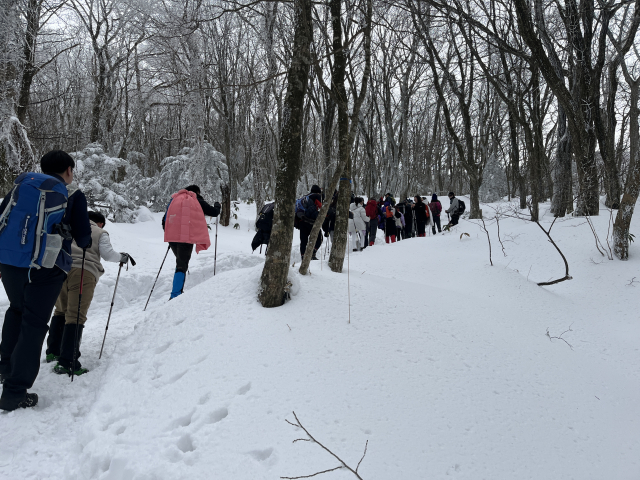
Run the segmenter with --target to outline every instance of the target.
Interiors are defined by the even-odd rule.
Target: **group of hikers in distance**
[[[47,336],[46,362],[56,362],[53,372],[74,377],[88,372],[79,361],[82,336],[96,285],[104,271],[102,260],[119,263],[118,279],[123,265],[136,264],[128,253],[114,251],[108,233],[104,228],[107,222],[103,214],[88,210],[87,199],[81,190],[77,189],[70,196],[66,185],[73,183],[75,162],[65,151],[55,150],[44,155],[40,160],[41,173],[25,172],[17,177],[12,188],[0,205],[0,274],[10,304],[4,316],[0,346],[0,382],[2,386],[0,409],[6,411],[35,406],[38,402],[38,394],[28,392],[39,373],[42,348]],[[164,238],[177,259],[170,299],[182,294],[194,244],[197,252],[207,249],[211,244],[205,215],[217,217],[222,207],[217,201],[213,207],[205,202],[197,185],[191,185],[172,195],[163,220]]]
[[[352,192],[349,210],[348,230],[350,239],[349,247],[354,251],[361,251],[368,247],[374,245],[378,230],[382,231],[386,244],[415,237],[425,237],[427,228],[431,227],[433,234],[440,233],[458,224],[459,218],[465,210],[465,203],[456,197],[454,192],[449,192],[450,207],[444,211],[449,215],[449,223],[442,228],[440,218],[443,208],[435,192],[428,203],[419,195],[399,202],[389,193],[377,200],[371,197],[365,204],[364,197],[356,197]],[[300,232],[300,254],[304,257],[309,241],[310,234],[324,200],[322,189],[317,185],[312,185],[309,194],[296,200],[294,225]],[[253,250],[264,244],[268,245],[273,221],[273,210],[276,203],[268,203],[261,209],[256,225],[257,232],[252,243]],[[327,214],[322,224],[324,235],[333,241],[337,210],[338,194],[334,192]],[[317,253],[323,242],[323,234],[320,231],[314,243],[312,260],[318,260]]]
[[[105,228],[107,221],[102,213],[88,210],[87,199],[79,188],[70,195],[67,186],[73,182],[75,162],[65,151],[54,150],[41,157],[41,173],[27,172],[20,174],[0,205],[0,274],[10,304],[4,316],[0,346],[0,381],[3,385],[0,401],[0,409],[7,411],[36,406],[39,396],[28,392],[38,375],[43,344],[47,339],[46,362],[56,362],[52,372],[73,377],[89,372],[80,363],[80,345],[96,285],[104,271],[102,260],[120,264],[114,290],[114,299],[122,265],[136,264],[129,254],[115,251]],[[389,193],[378,200],[369,199],[365,207],[363,198],[352,195],[349,216],[350,249],[361,250],[374,244],[378,228],[383,232],[387,243],[416,236],[424,238],[427,226],[441,233],[440,218],[442,207],[435,194],[428,204],[419,196],[397,203]],[[203,198],[198,185],[191,185],[171,195],[163,220],[164,240],[177,259],[169,301],[182,294],[194,245],[197,253],[210,247],[211,243],[206,216],[217,217],[222,209],[219,202],[209,205]],[[322,190],[315,184],[309,194],[297,200],[295,206],[295,227],[300,230],[300,252],[304,256],[312,228],[324,199]],[[263,206],[256,224],[257,233],[252,243],[253,248],[268,243],[272,225],[274,202]],[[335,192],[322,227],[325,237],[333,237],[336,218],[337,192]],[[465,204],[450,192],[449,223],[444,229],[457,224]],[[314,261],[324,237],[319,233],[314,245]]]

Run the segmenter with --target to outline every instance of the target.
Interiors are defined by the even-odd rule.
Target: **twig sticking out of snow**
[[[291,422],[285,419],[286,422],[294,427],[302,429],[306,434],[308,438],[299,438],[294,440],[293,443],[300,441],[305,441],[315,443],[318,445],[342,464],[339,466],[326,470],[303,476],[287,477],[280,477],[281,479],[290,480],[309,478],[325,473],[341,469],[346,469],[355,475],[358,480],[363,480],[361,476],[359,475],[358,470],[367,452],[368,444],[368,440],[367,440],[363,454],[355,469],[350,467],[339,457],[328,448],[312,436],[310,433],[302,424],[294,411],[293,413],[296,423]]]
[[[626,286],[631,286],[635,287],[635,283],[640,283],[640,281],[635,280],[636,278],[637,277],[633,277]]]
[[[572,345],[567,342],[566,339],[562,338],[564,334],[573,330],[571,329],[572,323],[569,328],[563,332],[558,336],[551,336],[549,332],[549,328],[547,328],[546,334],[550,341],[553,339],[558,339],[563,341],[564,342],[573,350],[573,349]]]

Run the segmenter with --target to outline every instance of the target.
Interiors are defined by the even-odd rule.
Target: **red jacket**
[[[378,215],[378,207],[377,203],[375,199],[369,199],[366,206],[365,211],[367,216],[371,219],[376,219]]]
[[[434,216],[440,216],[442,210],[442,206],[440,202],[441,201],[434,201],[436,202],[429,203],[429,207],[431,210]]]

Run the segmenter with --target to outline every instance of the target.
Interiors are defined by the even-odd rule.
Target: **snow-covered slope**
[[[355,469],[368,441],[367,453],[358,470],[363,479],[640,479],[640,329],[638,287],[626,284],[640,275],[640,246],[633,245],[629,262],[609,261],[598,255],[589,226],[576,217],[556,223],[552,233],[568,259],[573,280],[541,289],[535,282],[563,276],[564,263],[536,225],[508,218],[500,222],[505,258],[492,225],[493,267],[489,266],[487,238],[478,226],[465,220],[450,234],[374,246],[349,256],[349,274],[332,274],[323,263],[313,262],[311,276],[299,277],[292,268],[296,296],[280,309],[263,309],[255,299],[264,257],[250,251],[251,232],[247,230],[255,207],[242,205],[238,229],[219,229],[217,275],[213,276],[213,249],[193,257],[185,295],[167,303],[175,260],[170,252],[147,312],[141,312],[166,250],[159,222],[108,226],[115,248],[131,252],[139,266],[123,271],[102,361],[97,359],[118,267],[112,264],[99,284],[84,338],[82,359],[91,372],[73,381],[53,374],[44,363],[33,390],[41,396],[38,408],[0,415],[0,478],[121,479],[268,479],[303,476],[341,465],[316,443],[292,441],[307,436],[284,420],[295,422],[292,411],[313,436]],[[606,235],[608,215],[593,219],[601,237]],[[343,468],[323,476],[338,479],[356,478]]]

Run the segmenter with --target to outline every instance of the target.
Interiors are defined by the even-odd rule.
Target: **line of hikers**
[[[360,251],[375,244],[377,231],[382,230],[386,243],[394,243],[400,240],[415,237],[425,237],[427,228],[431,228],[434,235],[450,228],[458,223],[460,215],[464,212],[465,206],[464,202],[456,197],[453,192],[449,192],[450,207],[445,210],[450,219],[448,224],[442,227],[440,218],[443,207],[436,194],[432,194],[431,201],[427,203],[420,195],[397,203],[391,192],[377,200],[370,198],[365,205],[364,198],[355,196],[352,192],[349,210],[348,230],[350,238],[350,247],[354,251]],[[323,195],[322,190],[318,185],[313,185],[308,195],[296,200],[294,227],[300,230],[300,254],[304,257],[312,227],[322,206]],[[256,222],[257,232],[252,242],[252,251],[264,244],[268,245],[272,227],[275,201],[263,207]],[[330,237],[332,242],[335,226],[338,196],[335,191],[322,226],[324,237]],[[314,245],[312,260],[318,260],[317,253],[323,242],[323,236],[320,231]]]
[[[29,392],[39,372],[41,351],[48,331],[46,362],[58,362],[52,370],[59,374],[82,375],[88,371],[79,361],[82,336],[96,285],[105,270],[100,260],[118,263],[122,266],[135,263],[127,253],[114,251],[105,227],[106,219],[100,212],[88,211],[86,196],[78,189],[70,195],[66,186],[73,182],[75,163],[72,157],[64,151],[56,150],[43,155],[40,164],[42,173],[26,172],[17,177],[12,188],[0,205],[0,274],[10,305],[5,314],[0,345],[0,381],[3,385],[0,401],[0,409],[7,411],[36,406],[39,396]],[[181,294],[194,244],[197,253],[211,246],[205,215],[214,217],[219,215],[222,206],[217,202],[212,207],[203,200],[198,186],[192,185],[173,194],[162,222],[165,240],[177,258],[170,300]]]

